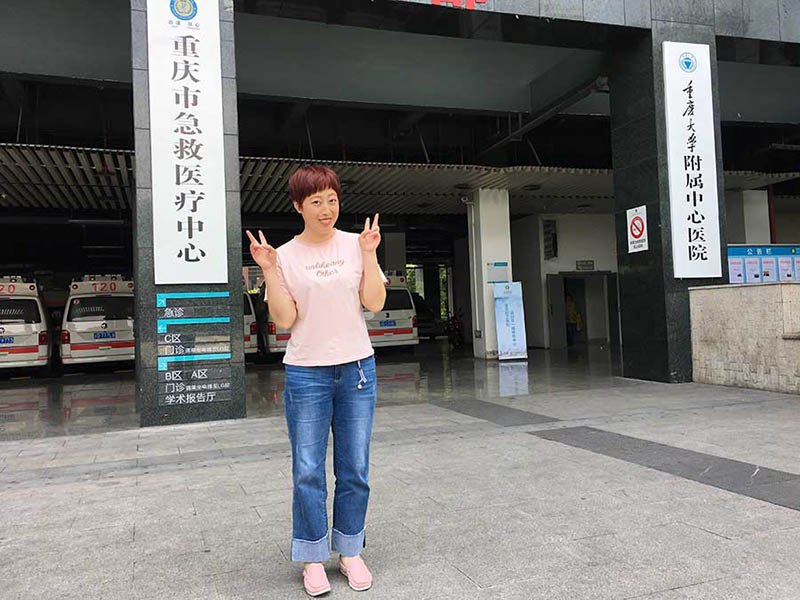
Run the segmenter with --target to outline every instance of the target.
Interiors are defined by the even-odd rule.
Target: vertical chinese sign
[[[154,269],[156,285],[228,283],[222,91],[219,11],[217,0],[147,0],[148,24],[149,88],[152,168]]]
[[[219,0],[147,0],[147,26],[148,86],[152,193],[153,277],[156,286],[172,286],[155,291],[155,331],[143,331],[139,343],[150,344],[154,333],[157,351],[155,370],[145,384],[149,408],[142,411],[142,423],[155,424],[202,414],[228,417],[238,415],[239,393],[231,384],[244,365],[232,359],[233,333],[241,330],[241,320],[232,318],[231,290],[219,290],[228,287],[229,260],[227,238],[227,219],[220,22]],[[172,410],[165,412],[163,406],[207,405],[210,409]],[[152,324],[152,314],[145,316],[141,305],[137,319]]]
[[[722,277],[719,216],[710,55],[709,46],[702,44],[663,42],[665,96],[673,267],[675,278],[705,278]]]

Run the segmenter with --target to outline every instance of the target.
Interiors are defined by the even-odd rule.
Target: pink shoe
[[[315,597],[328,593],[331,589],[324,567],[321,563],[312,563],[305,566],[303,573],[303,582],[306,593],[310,596]]]
[[[345,567],[340,556],[339,565],[340,572],[348,578],[348,583],[351,588],[356,591],[367,591],[372,585],[372,575],[370,571],[363,560],[360,555],[350,559],[349,564]]]

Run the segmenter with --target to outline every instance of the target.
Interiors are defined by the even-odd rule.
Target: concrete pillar
[[[768,192],[765,190],[752,190],[742,192],[743,198],[743,213],[745,232],[745,243],[750,244],[770,244],[771,242]]]
[[[387,270],[398,270],[405,271],[406,263],[406,236],[405,232],[399,233],[392,232],[383,234],[382,239],[382,243],[384,254],[384,259],[383,268]]]
[[[435,314],[439,315],[441,303],[441,289],[439,274],[439,269],[438,265],[425,265],[423,269],[424,287],[425,294],[424,297],[426,303]]]
[[[498,349],[494,316],[494,301],[490,281],[501,280],[497,270],[505,268],[508,272],[504,280],[511,280],[511,257],[509,199],[508,191],[501,189],[482,189],[472,192],[468,206],[469,261],[470,265],[470,289],[472,309],[472,324],[473,352],[475,357],[486,359],[495,359],[498,355]]]
[[[529,346],[543,348],[549,345],[549,333],[547,325],[546,278],[543,280],[541,244],[541,216],[534,215],[515,220],[511,225],[512,256],[514,268],[513,279],[522,283],[523,301],[525,314],[526,338]]]
[[[770,244],[771,240],[768,191],[764,190],[750,190],[726,193],[728,232],[728,242],[732,244]]]
[[[611,130],[614,177],[615,211],[621,314],[623,376],[669,382],[687,382],[692,380],[692,362],[688,291],[689,286],[727,283],[726,224],[719,114],[716,39],[712,25],[692,25],[653,20],[651,31],[636,34],[612,50],[611,79]],[[662,41],[701,43],[710,47],[713,100],[713,126],[715,140],[722,262],[722,277],[710,279],[675,279],[672,258],[669,185],[667,166],[667,134],[664,92]],[[647,206],[649,251],[629,254],[626,210],[641,205]]]
[[[453,302],[451,306],[453,314],[461,318],[463,325],[463,342],[471,343],[473,334],[471,300],[471,270],[469,256],[469,242],[467,238],[461,238],[454,241],[453,248],[454,264],[452,270],[452,276]]]
[[[743,201],[743,191],[731,191],[725,193],[727,221],[727,226],[728,242],[731,244],[742,244],[746,243],[746,234],[744,218]]]
[[[159,5],[143,0],[131,0],[133,92],[136,162],[136,197],[133,209],[134,253],[137,408],[142,426],[245,417],[246,412],[244,382],[241,209],[240,205],[237,98],[233,3],[229,0],[199,2],[194,17],[182,11],[177,19],[170,14],[169,2]],[[192,185],[212,184],[221,192],[208,193],[192,208],[191,199],[178,208],[174,191],[166,182],[177,177],[171,163],[172,176],[157,178],[151,156],[152,144],[149,69],[155,66],[148,55],[148,17],[176,23],[174,44],[186,42],[187,56],[203,61],[193,75],[209,77],[209,70],[221,74],[221,99],[213,84],[192,101],[199,115],[218,114],[220,99],[223,119],[216,129],[214,122],[195,123],[206,142],[195,163],[185,168],[195,169],[198,182],[202,171],[209,177]],[[184,283],[155,284],[154,209],[163,210],[165,204],[177,214],[169,216],[182,223],[182,230],[176,230],[175,236],[193,231],[194,261],[205,242],[220,248],[224,260],[212,271],[189,271],[189,265],[176,267],[160,280]],[[220,65],[210,67],[208,30],[203,28],[215,11],[219,16]],[[225,237],[206,238],[215,223],[207,221],[201,230],[198,222],[209,205],[216,214],[225,214]],[[164,126],[155,133],[157,142],[179,143],[172,135],[194,135]],[[184,158],[176,154],[170,160],[180,167]],[[171,99],[175,93],[165,84],[162,91]],[[206,256],[218,260],[221,253],[209,252]],[[199,36],[200,42],[192,46],[191,35]],[[187,128],[193,123],[183,112]],[[176,257],[171,248],[164,256]],[[188,249],[183,257],[190,263]],[[193,223],[186,220],[194,212]],[[224,173],[224,186],[218,174]],[[148,4],[154,12],[148,16]]]

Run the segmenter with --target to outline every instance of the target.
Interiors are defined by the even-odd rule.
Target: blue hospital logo
[[[175,17],[181,20],[187,21],[193,19],[197,13],[197,5],[196,0],[170,0],[170,8]]]
[[[692,53],[686,52],[679,57],[679,63],[680,67],[684,72],[691,73],[695,71],[697,67],[697,61],[695,56]]]

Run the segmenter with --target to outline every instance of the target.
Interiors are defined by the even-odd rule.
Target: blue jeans
[[[577,335],[577,324],[568,322],[567,325],[567,346],[573,346],[575,343]]]
[[[331,548],[345,557],[358,556],[364,546],[366,513],[370,489],[368,483],[369,450],[377,392],[374,356],[362,360],[341,365],[319,367],[285,366],[286,379],[284,399],[286,416],[292,451],[293,479],[293,531],[291,560],[301,562],[323,562],[329,559]],[[333,529],[329,540],[326,504],[327,491],[325,466],[329,432],[333,430],[335,493],[333,508]]]

